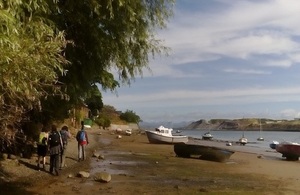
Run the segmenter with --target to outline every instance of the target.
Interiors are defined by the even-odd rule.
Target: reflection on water
[[[277,131],[262,131],[261,133],[258,131],[235,131],[225,130],[227,131],[221,130],[211,130],[210,132],[214,137],[214,139],[221,140],[230,141],[234,142],[238,141],[241,137],[243,133],[248,140],[249,144],[247,145],[250,146],[262,148],[269,148],[269,144],[274,140],[281,142],[284,141],[289,141],[296,142],[300,143],[300,132]],[[185,135],[192,137],[201,139],[203,134],[208,131],[206,130],[181,130],[180,134]],[[260,136],[264,138],[264,141],[257,141],[257,138],[260,137]]]

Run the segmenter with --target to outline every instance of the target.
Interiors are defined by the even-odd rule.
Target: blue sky
[[[164,121],[190,121],[202,119],[223,118],[230,119],[248,117],[279,119],[292,119],[300,116],[300,0],[181,0],[177,0],[174,11],[174,15],[169,21],[167,29],[158,32],[157,36],[164,41],[164,45],[171,48],[170,55],[166,57],[157,57],[148,64],[152,71],[145,70],[142,78],[138,77],[130,86],[122,86],[117,90],[118,95],[110,92],[103,93],[104,104],[111,105],[122,111],[131,110],[140,116],[143,121],[151,122]]]

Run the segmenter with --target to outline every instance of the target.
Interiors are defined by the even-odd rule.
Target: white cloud
[[[248,74],[251,74],[266,75],[268,75],[272,73],[269,71],[256,70],[252,69],[235,69],[229,68],[227,69],[222,70],[225,72],[232,73]]]

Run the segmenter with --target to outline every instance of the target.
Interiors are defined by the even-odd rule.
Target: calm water
[[[279,141],[277,142],[287,141],[296,142],[300,143],[300,132],[289,132],[267,131],[262,131],[261,133],[258,131],[244,131],[244,135],[248,140],[248,144],[246,145],[252,145],[256,147],[265,148],[269,148],[269,144],[274,140]],[[218,131],[211,130],[210,132],[213,136],[214,139],[221,140],[236,142],[237,141],[242,137],[243,133],[243,131],[233,131],[225,130],[227,131],[217,130]],[[201,139],[203,134],[207,132],[208,131],[202,130],[181,130],[180,134],[195,138],[199,138]],[[263,137],[265,141],[257,141],[258,136],[259,137]],[[176,130],[173,131],[176,132]]]

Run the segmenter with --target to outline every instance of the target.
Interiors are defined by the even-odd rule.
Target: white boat
[[[210,132],[206,132],[202,137],[203,140],[210,140],[214,137],[213,136]]]
[[[131,129],[127,129],[126,131],[125,129],[125,135],[131,136],[130,135],[132,134],[132,130]]]
[[[150,143],[167,144],[184,143],[188,142],[188,137],[183,135],[172,135],[173,128],[166,128],[162,126],[159,127],[155,129],[155,131],[144,130],[147,136]]]
[[[242,145],[246,145],[248,142],[247,138],[245,138],[244,133],[243,131],[243,134],[241,138],[239,139],[239,143]]]
[[[264,141],[264,139],[261,134],[262,134],[262,130],[261,119],[260,122],[260,137],[256,139],[259,141]]]

